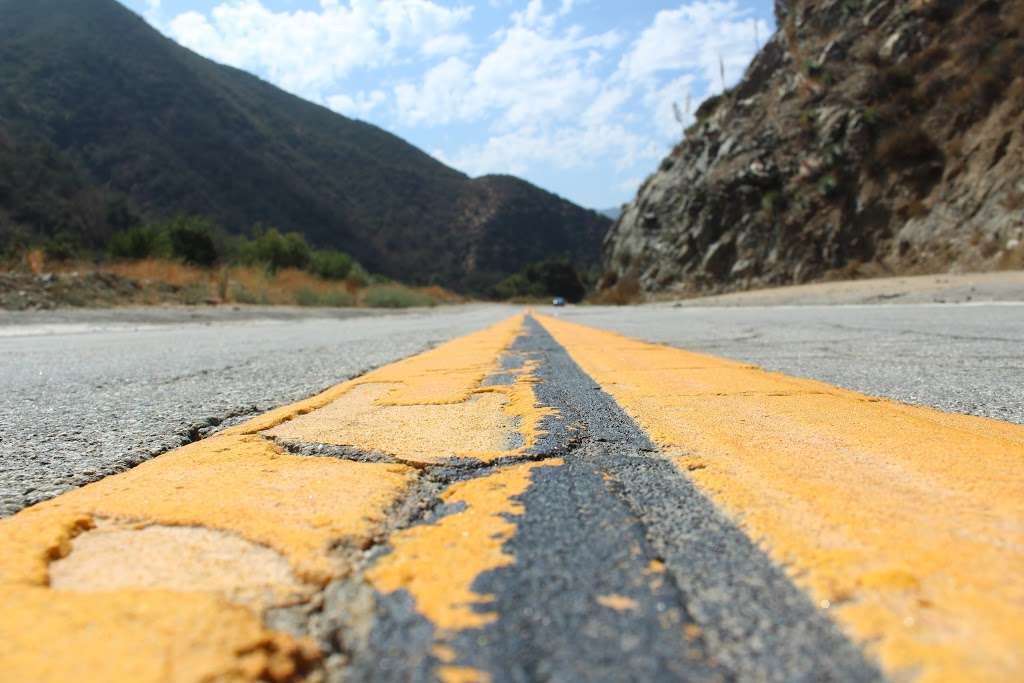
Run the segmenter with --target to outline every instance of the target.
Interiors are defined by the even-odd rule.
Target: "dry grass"
[[[137,301],[127,302],[152,304],[174,302],[189,304],[217,303],[343,307],[375,305],[376,298],[366,294],[383,287],[401,291],[401,296],[388,297],[388,307],[400,307],[406,300],[409,305],[430,305],[464,303],[465,298],[440,286],[413,288],[398,284],[364,286],[357,280],[325,280],[304,270],[285,269],[272,273],[260,267],[236,266],[205,269],[166,259],[149,259],[111,263],[100,266],[83,263],[47,263],[41,251],[33,251],[26,256],[26,268],[37,274],[48,270],[58,272],[84,272],[100,270],[113,273],[141,284]]]

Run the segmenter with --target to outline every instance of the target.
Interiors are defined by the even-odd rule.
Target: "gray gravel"
[[[338,382],[500,320],[517,309],[473,306],[384,315],[353,312],[240,309],[156,309],[60,312],[33,314],[0,314],[0,375],[4,389],[0,396],[0,516],[124,469],[206,434],[224,421],[239,421],[246,416],[311,395]]]
[[[996,304],[911,304],[855,306],[795,306],[728,308],[698,308],[655,305],[625,308],[577,307],[539,311],[574,321],[661,343],[758,364],[767,369],[813,378],[865,393],[954,412],[984,416],[1024,424],[1024,303]]]

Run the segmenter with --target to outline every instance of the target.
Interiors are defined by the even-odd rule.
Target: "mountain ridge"
[[[298,98],[244,71],[211,62],[161,35],[140,17],[112,0],[0,0],[0,93],[0,140],[21,147],[40,145],[60,164],[71,165],[83,189],[67,201],[78,214],[86,213],[74,204],[86,195],[150,218],[184,212],[210,216],[236,234],[259,222],[301,232],[316,246],[346,249],[373,271],[418,283],[437,283],[462,289],[482,290],[529,263],[554,256],[568,258],[583,270],[598,261],[600,240],[611,221],[524,181],[503,176],[468,177],[387,131]],[[4,210],[3,169],[0,165],[0,228],[18,226],[46,234],[71,230],[93,244],[112,228],[97,218],[69,221],[64,217]],[[22,197],[29,191],[19,185],[5,195]]]

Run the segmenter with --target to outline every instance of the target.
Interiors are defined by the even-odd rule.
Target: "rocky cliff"
[[[786,284],[837,276],[1024,267],[1024,0],[776,0],[777,32],[754,59],[739,85],[700,106],[695,125],[643,185],[605,240],[603,288],[608,291],[684,294]]]

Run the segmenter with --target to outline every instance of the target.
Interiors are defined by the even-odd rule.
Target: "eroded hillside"
[[[601,285],[607,290],[688,293],[731,290],[807,281],[828,276],[1024,267],[1024,1],[776,0],[777,32],[756,56],[739,85],[699,107],[697,121],[644,185],[605,240],[605,273]]]

